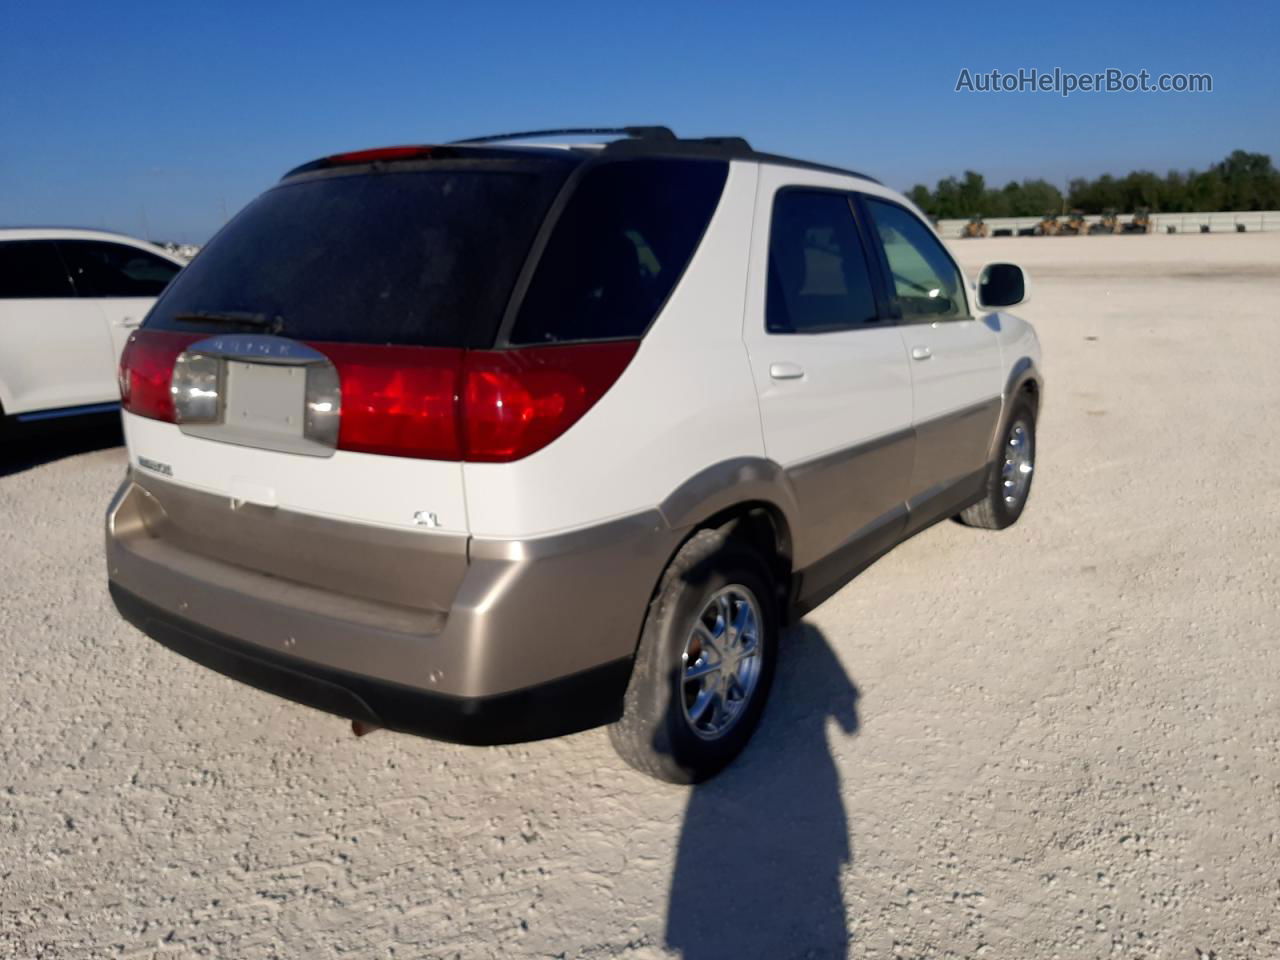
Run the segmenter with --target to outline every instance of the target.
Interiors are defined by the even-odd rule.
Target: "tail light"
[[[313,345],[327,356],[338,371],[341,401],[341,411],[337,445],[339,449],[385,455],[454,460],[460,459],[460,440],[457,407],[464,353],[461,349],[323,343]]]
[[[471,351],[431,348],[313,344],[336,365],[341,385],[341,422],[338,449],[395,456],[480,462],[508,462],[528,456],[562,435],[605,394],[633,358],[639,342],[629,342],[542,347],[500,351]]]
[[[484,462],[502,462],[520,459],[548,445],[572,426],[604,395],[625,369],[636,352],[638,341],[542,347],[503,351],[468,351],[465,366],[465,387],[461,405],[465,448],[463,460]]]
[[[337,449],[390,456],[477,462],[508,462],[524,458],[551,443],[582,417],[618,379],[636,353],[638,341],[512,349],[486,350],[328,343],[310,344],[332,362],[340,384],[340,409]],[[174,399],[175,365],[182,351],[207,335],[141,330],[132,335],[122,355],[120,370],[121,405],[130,413],[162,421],[177,422]],[[185,386],[193,371],[179,371]]]
[[[150,330],[136,330],[130,337],[122,353],[118,376],[122,408],[131,413],[160,421],[174,422],[176,418],[172,392],[172,382],[175,360],[184,349],[204,335]]]

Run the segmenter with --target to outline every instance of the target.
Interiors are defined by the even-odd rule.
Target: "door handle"
[[[921,345],[916,345],[911,350],[911,356],[913,360],[921,361],[929,359],[932,355],[931,349],[927,346]]]
[[[804,369],[797,364],[790,362],[775,362],[770,365],[769,372],[771,378],[777,380],[798,379],[804,377]]]
[[[118,321],[118,326],[119,326],[125,329],[133,329],[139,327],[141,323],[139,319],[132,317],[124,317]]]

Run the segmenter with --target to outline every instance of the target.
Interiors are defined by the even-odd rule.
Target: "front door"
[[[913,423],[916,433],[916,457],[910,487],[913,508],[984,470],[1000,412],[1003,383],[999,346],[992,326],[971,314],[962,273],[932,231],[913,212],[887,199],[863,195],[860,200],[874,229],[905,351],[909,357],[914,396]]]

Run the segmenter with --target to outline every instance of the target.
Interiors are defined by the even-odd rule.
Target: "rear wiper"
[[[210,310],[178,314],[173,317],[174,322],[201,323],[219,325],[244,326],[258,328],[271,333],[278,333],[284,324],[284,318],[278,315],[271,317],[261,313],[227,311],[215,312]]]

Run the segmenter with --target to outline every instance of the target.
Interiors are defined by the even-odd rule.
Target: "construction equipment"
[[[984,238],[989,235],[989,228],[985,223],[982,216],[979,214],[970,217],[969,221],[963,229],[962,237],[967,238],[976,238],[980,237]]]
[[[1121,232],[1115,208],[1105,208],[1102,213],[1100,221],[1090,226],[1088,231],[1090,235],[1099,234],[1113,234]]]
[[[1138,207],[1135,212],[1132,219],[1121,227],[1121,233],[1151,233],[1154,227],[1148,207]]]
[[[1054,236],[1058,234],[1062,225],[1060,223],[1056,214],[1051,211],[1046,213],[1035,229],[1038,235],[1045,236]]]
[[[1059,224],[1058,234],[1063,235],[1081,235],[1087,232],[1087,226],[1083,212],[1078,209],[1073,209],[1066,221]]]

